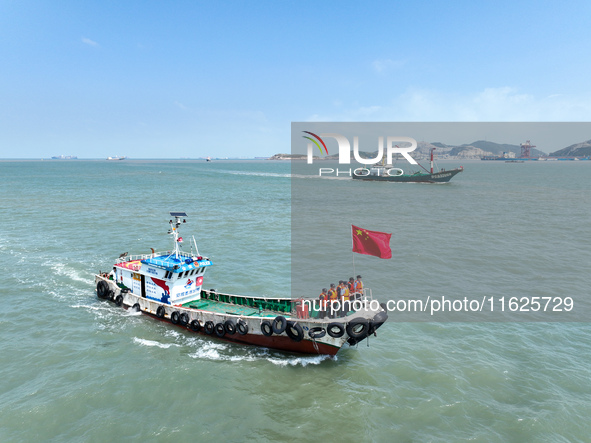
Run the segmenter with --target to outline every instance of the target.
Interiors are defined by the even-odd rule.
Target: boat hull
[[[337,354],[341,347],[310,340],[303,340],[300,342],[295,342],[286,336],[269,336],[253,334],[249,334],[241,335],[237,333],[231,335],[227,334],[221,337],[214,332],[212,334],[208,334],[202,329],[198,332],[193,331],[190,327],[172,323],[169,319],[159,318],[155,315],[150,313],[142,312],[152,318],[186,330],[189,332],[229,342],[245,345],[249,345],[290,352],[306,354],[328,355],[333,356]]]
[[[235,343],[258,346],[283,351],[305,354],[334,356],[346,343],[356,344],[375,332],[388,317],[381,306],[375,310],[365,309],[357,311],[345,317],[320,319],[292,317],[285,313],[278,312],[271,315],[259,316],[245,316],[184,307],[180,305],[171,305],[145,298],[130,292],[124,292],[111,280],[101,275],[96,275],[97,295],[126,309],[134,309],[152,318],[186,330],[190,332],[208,336]],[[273,323],[276,318],[285,316],[286,324],[293,324],[300,332],[301,336],[297,337],[290,336],[285,329],[278,333],[263,333],[263,322]],[[247,332],[242,335],[235,329],[232,333],[222,326],[229,320],[235,327],[240,321],[247,326]],[[98,288],[101,281],[107,282],[109,286],[109,293],[107,297],[99,295]],[[328,333],[329,325],[340,324],[341,332],[332,336]],[[313,329],[324,334],[318,337],[313,337]],[[352,328],[353,323],[363,329],[362,333]],[[216,326],[206,332],[206,322]],[[178,318],[186,313],[184,325]],[[193,328],[192,323],[196,319],[200,327]]]
[[[385,176],[377,175],[359,175],[353,174],[352,178],[358,180],[371,181],[398,182],[411,183],[445,183],[450,181],[454,176],[463,171],[463,168],[457,168],[455,169],[442,171],[431,173],[420,173],[418,174]]]

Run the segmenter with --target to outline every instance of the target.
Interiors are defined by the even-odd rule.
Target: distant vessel
[[[505,152],[500,156],[485,156],[481,157],[481,160],[486,161],[499,161],[512,162],[516,163],[519,162],[523,162],[527,160],[537,160],[537,157],[531,157],[531,150],[537,146],[531,144],[529,139],[524,143],[520,144],[521,153],[519,157],[517,157],[515,152]]]
[[[215,336],[233,342],[308,354],[335,355],[344,344],[354,345],[372,335],[388,318],[385,307],[372,298],[371,289],[365,288],[351,295],[353,302],[343,304],[338,314],[332,312],[337,300],[322,303],[319,298],[270,298],[222,293],[213,289],[203,290],[204,274],[213,263],[206,257],[199,254],[194,238],[190,253],[181,251],[182,238],[179,234],[179,228],[187,216],[185,212],[171,212],[169,233],[173,240],[173,251],[168,251],[136,256],[121,254],[110,272],[95,275],[96,292],[98,297],[113,302],[118,306],[140,312],[150,317],[179,327],[192,332]]]
[[[72,156],[68,155],[68,156],[61,155],[59,156],[52,156],[51,159],[59,159],[64,160],[62,159],[68,160],[73,159],[77,159],[77,156]]]
[[[206,160],[206,162],[211,162],[212,161],[211,157],[207,157]]]
[[[119,160],[123,160],[127,158],[126,156],[123,156],[119,157],[121,156],[110,157],[110,156],[106,159],[110,161]]]
[[[426,172],[418,171],[408,174],[404,174],[401,169],[392,167],[384,163],[373,165],[370,169],[364,168],[356,169],[352,176],[353,179],[369,181],[404,182],[429,183],[443,183],[448,182],[457,174],[463,171],[463,166],[449,170],[441,169],[435,173],[434,168],[433,151],[437,148],[432,148],[430,154],[430,172],[419,164]]]

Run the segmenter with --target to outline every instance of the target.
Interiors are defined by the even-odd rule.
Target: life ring
[[[102,299],[106,299],[108,297],[110,288],[109,289],[109,284],[105,281],[104,280],[100,280],[97,285],[97,296]]]
[[[179,319],[179,324],[182,326],[187,326],[187,325],[189,322],[189,317],[187,313],[185,312],[184,312],[180,314]]]
[[[368,320],[364,318],[359,317],[352,320],[347,324],[346,329],[347,334],[352,338],[358,340],[365,338],[368,334],[369,324]]]
[[[326,334],[326,330],[318,325],[318,327],[314,327],[309,330],[308,333],[309,337],[313,339],[323,338]]]
[[[118,306],[122,306],[123,302],[123,297],[120,293],[120,295],[117,295],[116,299],[115,297],[115,304]]]
[[[211,321],[207,321],[204,325],[204,330],[206,334],[210,335],[213,333],[215,326],[213,322]]]
[[[137,303],[136,303],[132,306],[132,310],[136,312],[140,312],[141,310],[140,305]]]
[[[267,320],[263,320],[265,321],[262,321],[260,326],[262,334],[266,336],[271,336],[273,333],[273,329],[271,324],[272,323]]]
[[[274,334],[280,335],[284,332],[287,326],[287,321],[285,317],[280,315],[273,320],[272,325],[272,329]]]
[[[327,332],[329,336],[335,338],[339,338],[343,336],[345,332],[345,329],[342,324],[334,322],[330,323],[327,327]]]
[[[245,335],[247,334],[249,329],[248,324],[241,319],[236,323],[236,328],[237,332],[241,335]]]
[[[232,335],[236,333],[236,327],[233,321],[229,319],[224,322],[225,332],[231,335]]]
[[[222,336],[223,338],[226,333],[226,330],[223,323],[217,323],[214,328],[215,328],[216,335],[221,338]]]
[[[180,315],[179,311],[173,311],[170,316],[170,319],[173,324],[179,324],[179,319]]]
[[[190,325],[190,329],[195,332],[199,332],[200,328],[201,330],[201,325],[198,319],[195,319],[191,321]]]
[[[159,318],[164,318],[166,310],[165,310],[164,306],[160,306],[157,308],[156,315]]]
[[[288,320],[287,325],[285,332],[293,341],[300,342],[304,337],[304,333],[303,329],[297,322],[289,321]]]

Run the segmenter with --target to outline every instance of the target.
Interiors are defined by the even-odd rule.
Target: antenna
[[[195,239],[194,235],[192,236],[194,245],[195,245],[196,253],[195,255],[198,257],[199,257],[199,253],[197,245]]]
[[[185,217],[188,215],[184,212],[170,212],[171,217],[175,218],[174,223],[172,219],[169,221],[170,227],[169,234],[172,234],[174,239],[174,252],[177,259],[180,253],[180,244],[182,241],[182,237],[179,236],[178,229],[181,224],[181,218],[183,218],[182,223],[186,223]]]

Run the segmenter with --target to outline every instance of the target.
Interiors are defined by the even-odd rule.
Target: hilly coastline
[[[502,156],[506,153],[513,153],[518,158],[521,154],[521,145],[502,144],[484,140],[478,140],[468,144],[456,145],[450,145],[440,142],[432,142],[418,141],[416,150],[412,152],[412,156],[418,160],[428,158],[432,148],[436,148],[436,155],[438,159],[480,159],[483,157],[493,157]],[[536,148],[531,149],[531,158],[551,156],[549,157],[585,157],[591,155],[591,140],[587,140],[548,154]],[[276,154],[268,159],[271,160],[304,160],[307,158],[305,154]],[[370,158],[377,156],[377,150],[372,152],[360,151],[361,157]],[[314,158],[330,160],[338,159],[338,154],[334,154],[324,157],[314,157]]]

